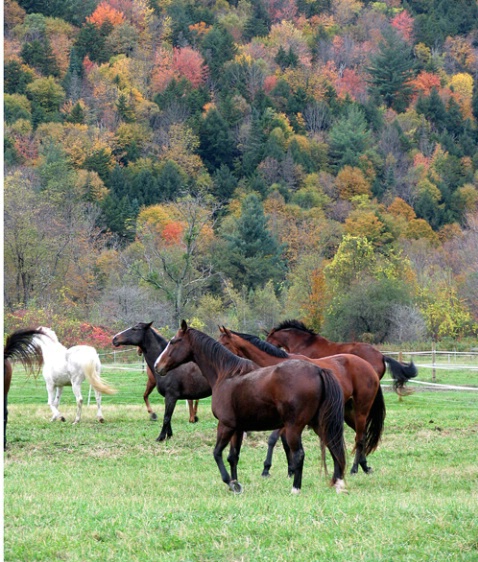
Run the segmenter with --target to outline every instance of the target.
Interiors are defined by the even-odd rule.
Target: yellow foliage
[[[364,195],[371,196],[371,186],[361,169],[347,165],[342,168],[337,175],[336,182],[336,186],[339,192],[339,196],[343,199],[350,200],[357,195]]]
[[[409,239],[420,239],[422,238],[427,240],[434,246],[438,245],[439,239],[437,233],[433,231],[431,227],[427,221],[423,219],[414,219],[408,223],[407,228],[405,232],[405,237]]]
[[[405,202],[404,200],[397,196],[393,201],[388,208],[389,213],[395,216],[401,216],[405,218],[409,221],[416,218],[416,214],[412,207]]]

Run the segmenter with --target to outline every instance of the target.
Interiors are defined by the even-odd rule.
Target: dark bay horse
[[[372,345],[360,342],[340,343],[333,342],[319,335],[297,320],[285,320],[270,331],[267,335],[266,341],[278,347],[283,348],[286,352],[302,354],[311,358],[322,358],[337,354],[344,353],[352,354],[361,357],[371,364],[381,380],[388,366],[394,382],[394,388],[399,395],[402,391],[407,381],[417,375],[417,369],[413,362],[406,364],[384,355]]]
[[[164,378],[154,375],[154,363],[161,353],[167,346],[168,341],[152,328],[152,322],[148,323],[141,322],[113,336],[112,342],[115,347],[122,345],[132,345],[141,349],[148,367],[148,381],[145,395],[149,396],[155,385],[158,391],[165,398],[165,411],[162,429],[156,441],[162,441],[173,436],[171,420],[178,399],[185,399],[189,401],[191,421],[191,408],[193,412],[192,420],[197,421],[196,411],[191,401],[211,396],[212,391],[210,385],[197,366],[193,363],[185,364]]]
[[[351,472],[353,474],[357,473],[359,464],[365,473],[371,472],[371,468],[367,464],[367,455],[371,454],[378,446],[383,430],[386,411],[385,405],[378,375],[370,364],[361,358],[351,354],[341,354],[321,359],[312,359],[301,355],[289,354],[255,336],[235,332],[222,327],[219,342],[237,355],[251,360],[262,367],[277,364],[290,359],[302,359],[313,363],[321,368],[330,370],[336,377],[342,388],[345,408],[345,421],[355,432],[355,456]],[[268,454],[264,466],[263,476],[267,476],[271,465],[273,449],[280,435],[276,432],[270,436]]]
[[[334,461],[334,474],[331,482],[338,492],[344,491],[345,452],[343,434],[343,401],[341,388],[335,378],[329,371],[305,361],[297,360],[286,361],[276,366],[261,368],[251,361],[236,356],[208,335],[187,326],[183,319],[180,329],[154,364],[156,371],[162,376],[187,361],[195,361],[212,386],[212,412],[219,421],[214,456],[223,481],[235,493],[242,493],[242,488],[237,479],[237,469],[244,432],[284,428],[286,441],[290,449],[291,464],[294,475],[292,493],[300,493],[304,458],[301,435],[307,425],[313,429],[329,449]],[[224,449],[230,443],[229,460],[231,476],[225,467],[222,455]]]
[[[36,366],[40,370],[43,364],[42,350],[34,338],[41,333],[36,329],[20,329],[10,334],[7,338],[4,347],[4,451],[6,447],[6,431],[8,418],[7,399],[11,383],[13,370],[12,361],[19,360],[23,365],[27,372],[33,373]]]

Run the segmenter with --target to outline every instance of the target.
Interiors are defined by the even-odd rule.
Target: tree
[[[220,113],[215,109],[210,109],[200,123],[199,135],[200,145],[198,151],[209,171],[212,173],[223,165],[225,165],[232,169],[234,157],[236,156],[236,151],[235,144],[227,123]]]
[[[407,108],[413,92],[410,82],[414,77],[414,64],[410,45],[400,37],[394,29],[390,28],[384,35],[384,39],[379,45],[379,52],[370,57],[370,65],[367,69],[371,76],[370,81],[370,89],[372,94],[385,103],[386,107],[391,108],[399,112],[404,112]]]
[[[129,265],[143,281],[155,289],[171,303],[174,309],[174,324],[178,325],[190,303],[195,302],[202,289],[214,273],[206,250],[212,241],[212,229],[215,207],[203,198],[188,196],[166,206],[159,206],[153,209],[143,211],[138,218],[137,236],[142,248],[141,258]]]
[[[285,273],[285,265],[282,259],[283,248],[271,234],[267,226],[267,219],[264,213],[263,207],[257,195],[251,193],[242,201],[240,217],[234,221],[232,232],[223,234],[224,244],[216,260],[217,266],[232,282],[235,288],[240,290],[243,285],[248,290],[263,286],[269,281],[273,281],[277,289]]]
[[[355,167],[359,167],[360,157],[363,154],[370,148],[372,139],[370,130],[368,129],[364,114],[357,106],[351,105],[344,116],[339,119],[331,128],[329,137],[330,143],[330,154],[334,165],[339,169],[346,165]]]

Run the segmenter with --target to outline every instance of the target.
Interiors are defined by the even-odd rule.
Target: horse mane
[[[155,336],[156,340],[160,342],[163,347],[166,347],[168,340],[161,335],[158,330],[157,330],[152,326],[150,326],[150,329],[154,336]]]
[[[232,333],[249,342],[260,350],[272,356],[283,358],[289,358],[288,353],[274,345],[270,343],[260,339],[259,337],[252,335],[236,332],[230,329],[231,333]]]
[[[211,359],[212,363],[217,365],[219,371],[228,373],[228,376],[242,375],[251,371],[259,368],[255,363],[247,359],[238,357],[227,349],[221,344],[208,335],[193,328],[188,328],[188,332],[194,345],[202,348],[206,356]]]
[[[294,329],[305,332],[311,335],[317,335],[311,328],[306,327],[304,323],[298,320],[294,319],[287,319],[279,324],[279,325],[275,327],[270,331],[273,332],[289,329]]]

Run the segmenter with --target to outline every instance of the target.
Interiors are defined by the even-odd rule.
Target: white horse
[[[68,349],[60,343],[56,334],[52,329],[45,327],[37,328],[41,333],[36,339],[41,347],[43,356],[43,376],[45,380],[48,394],[48,402],[53,414],[51,421],[59,419],[65,421],[58,408],[64,386],[71,386],[76,399],[77,409],[74,424],[80,423],[83,399],[81,392],[81,384],[86,378],[94,389],[97,403],[97,417],[99,422],[104,422],[101,410],[101,393],[113,394],[117,391],[109,386],[100,378],[101,368],[100,360],[95,348],[85,345],[77,345]]]

